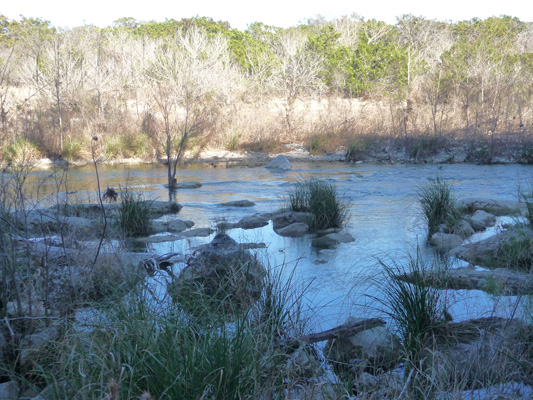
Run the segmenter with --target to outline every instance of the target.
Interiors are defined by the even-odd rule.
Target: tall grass
[[[127,189],[120,194],[120,204],[118,210],[118,222],[119,226],[124,233],[126,237],[131,237],[147,235],[149,231],[150,209],[150,204],[143,199],[142,194],[138,193],[134,193]]]
[[[224,316],[209,314],[207,319],[197,319],[186,313],[175,304],[156,305],[141,288],[101,311],[103,317],[95,320],[90,332],[71,330],[54,345],[55,360],[52,369],[51,358],[36,359],[36,381],[55,385],[59,382],[69,382],[68,393],[56,398],[97,399],[138,399],[143,392],[158,400],[189,399],[237,399],[280,398],[298,382],[299,371],[287,368],[291,352],[282,346],[281,337],[302,331],[301,320],[294,317],[300,297],[293,297],[288,286],[280,285],[270,274],[261,297],[254,308],[243,313],[236,309],[230,324]],[[117,393],[117,397],[110,397],[110,386]]]
[[[530,226],[533,227],[533,180],[530,180],[526,185],[524,189],[519,190],[520,201],[522,201],[525,206],[525,211],[526,215],[525,215],[528,221]]]
[[[382,307],[384,312],[391,318],[395,325],[401,343],[405,365],[405,376],[412,375],[408,379],[411,398],[424,398],[428,394],[424,390],[428,385],[423,381],[426,374],[424,363],[424,358],[432,348],[435,338],[441,334],[444,322],[443,312],[442,291],[428,286],[425,282],[425,275],[430,267],[426,265],[419,251],[415,256],[410,255],[405,266],[399,265],[394,263],[390,264],[380,261],[385,275],[385,282],[381,287],[381,296],[375,298]],[[407,274],[410,276],[409,282],[398,278]],[[433,264],[430,268],[436,268]]]
[[[422,209],[423,215],[428,227],[428,238],[438,231],[441,224],[446,224],[452,231],[457,223],[459,218],[455,206],[455,200],[452,195],[450,183],[438,177],[435,180],[431,181],[419,188],[418,193],[418,201]]]
[[[342,227],[347,219],[347,204],[338,193],[336,188],[332,183],[319,180],[320,179],[312,178],[305,181],[299,181],[289,193],[289,203],[291,211],[303,212],[310,212],[312,216],[309,222],[310,228],[316,230]]]

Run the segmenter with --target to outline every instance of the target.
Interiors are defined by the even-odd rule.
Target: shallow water
[[[274,233],[271,226],[253,230],[234,229],[227,232],[239,242],[264,242],[268,247],[260,252],[272,269],[285,265],[285,277],[294,269],[295,275],[292,284],[295,290],[306,288],[303,301],[314,309],[316,329],[327,328],[344,321],[348,315],[365,316],[376,313],[376,302],[369,296],[379,296],[378,284],[382,281],[378,260],[402,262],[408,253],[415,254],[418,245],[425,256],[432,257],[432,251],[425,246],[426,231],[416,200],[417,189],[428,180],[438,176],[451,182],[456,198],[477,197],[507,200],[517,200],[519,184],[532,177],[533,167],[517,165],[377,165],[334,163],[293,163],[293,170],[285,172],[273,171],[263,168],[215,168],[210,165],[190,165],[179,171],[178,181],[197,181],[202,183],[202,188],[177,191],[177,199],[184,207],[177,217],[195,221],[195,227],[213,227],[221,218],[233,223],[247,215],[278,210],[283,203],[283,198],[294,181],[311,176],[333,182],[349,203],[349,221],[345,229],[355,237],[354,243],[340,244],[336,249],[317,251],[311,247],[309,237],[297,238],[283,238]],[[143,191],[146,198],[166,200],[169,196],[163,185],[166,181],[166,168],[161,165],[143,165],[139,166],[99,166],[101,187],[128,187]],[[495,298],[479,291],[448,291],[449,309],[456,320],[493,315],[508,315],[513,312],[516,298]],[[94,167],[70,168],[68,189],[71,197],[83,201],[95,201],[96,181]],[[166,252],[185,252],[188,248],[210,241],[211,237],[150,245],[149,251]],[[256,202],[252,208],[233,208],[221,206],[221,202],[246,199]],[[54,192],[54,183],[41,185],[41,195]],[[49,175],[50,171],[35,172],[35,180]]]

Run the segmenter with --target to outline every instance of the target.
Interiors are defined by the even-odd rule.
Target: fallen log
[[[386,322],[379,318],[372,318],[345,324],[343,324],[334,328],[321,332],[308,334],[298,338],[293,338],[281,341],[282,347],[287,347],[292,349],[296,349],[302,344],[306,345],[341,337],[349,337],[361,332],[381,326],[385,326]]]

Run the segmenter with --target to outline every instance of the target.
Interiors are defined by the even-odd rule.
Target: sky
[[[329,20],[338,17],[355,13],[367,19],[375,18],[393,24],[401,14],[411,14],[441,21],[457,21],[471,19],[475,17],[483,19],[492,16],[508,15],[516,17],[523,21],[533,22],[533,0],[436,0],[308,0],[270,0],[262,1],[240,0],[116,0],[94,0],[84,1],[62,0],[3,0],[0,4],[0,13],[12,19],[19,19],[20,15],[48,20],[56,27],[70,27],[86,25],[108,26],[121,17],[132,17],[140,21],[160,21],[198,16],[204,16],[229,22],[232,27],[244,30],[251,22],[259,22],[280,27],[295,26],[319,15]]]

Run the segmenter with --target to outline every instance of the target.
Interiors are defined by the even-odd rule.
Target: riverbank
[[[290,161],[307,162],[349,162],[375,164],[458,164],[462,163],[483,164],[533,164],[533,143],[499,137],[495,140],[458,140],[433,137],[416,137],[405,139],[362,136],[358,142],[349,146],[339,146],[333,152],[320,148],[313,148],[301,142],[287,143],[279,143],[270,151],[229,150],[217,148],[205,148],[188,150],[181,161],[186,164],[205,163],[216,165],[253,167],[263,165],[276,156],[283,155]],[[166,164],[166,158],[129,158],[100,156],[96,159],[99,164],[114,165],[134,165],[160,163]],[[41,158],[31,160],[32,167],[41,168],[49,168],[55,165],[65,165],[82,166],[92,164],[93,159],[78,159],[72,160]],[[8,163],[0,163],[1,167],[6,167]]]

